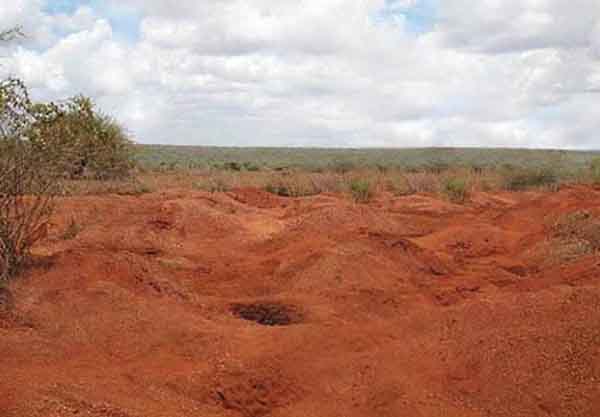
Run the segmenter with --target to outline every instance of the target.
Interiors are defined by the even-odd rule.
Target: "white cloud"
[[[64,32],[75,32],[86,29],[94,25],[96,19],[97,19],[92,8],[88,6],[84,6],[75,10],[74,14],[57,14],[50,17],[49,19],[55,27],[55,28]]]
[[[483,0],[477,3],[464,0],[437,1],[429,22],[410,21],[412,9],[432,0],[303,0],[226,0],[183,2],[105,0],[103,9],[81,6],[72,13],[48,14],[41,0],[18,0],[0,8],[0,28],[22,23],[26,30],[35,28],[30,39],[9,50],[4,69],[24,77],[39,98],[58,98],[81,92],[94,96],[103,107],[127,124],[139,141],[198,144],[360,146],[415,146],[442,145],[600,147],[595,137],[599,119],[592,109],[600,91],[600,12],[597,0]],[[115,14],[140,17],[126,28],[114,18]],[[411,29],[421,24],[432,29],[418,35]]]
[[[466,47],[476,51],[499,52],[521,51],[540,48],[572,48],[588,46],[590,33],[598,22],[600,11],[600,2],[592,0],[482,0],[475,2],[468,0],[439,1],[438,17],[440,21],[439,28],[446,40],[454,46]]]

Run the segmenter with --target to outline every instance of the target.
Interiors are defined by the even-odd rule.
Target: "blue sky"
[[[45,11],[49,14],[73,14],[79,7],[87,6],[92,8],[99,15],[109,20],[115,32],[129,40],[137,40],[139,35],[139,25],[143,17],[141,13],[134,8],[123,5],[110,4],[103,0],[52,0],[46,2]],[[402,7],[402,0],[385,0],[385,5],[374,14],[375,21],[385,21],[391,18],[403,17],[409,30],[416,34],[421,34],[431,30],[435,22],[437,0],[417,0],[415,5],[408,7]]]
[[[71,0],[54,0],[46,3],[45,6],[45,11],[52,13],[72,13],[80,6],[90,2]]]
[[[109,21],[112,27],[113,31],[126,41],[134,41],[138,39],[139,35],[139,25],[142,18],[141,13],[132,7],[107,2],[103,0],[48,0],[45,5],[44,11],[51,15],[62,14],[73,14],[79,7],[89,7],[99,16]]]
[[[410,7],[403,6],[403,0],[386,0],[385,5],[377,14],[377,19],[385,20],[391,18],[395,18],[401,16],[405,19],[409,30],[414,33],[419,34],[432,30],[436,19],[436,8],[437,0],[417,0],[415,4]]]

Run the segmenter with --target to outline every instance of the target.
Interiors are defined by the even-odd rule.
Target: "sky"
[[[0,2],[0,29],[20,25],[27,37],[0,48],[0,76],[18,76],[28,84],[35,100],[60,100],[80,93],[93,97],[103,111],[117,118],[139,143],[236,146],[393,147],[457,146],[600,149],[600,0],[128,0],[13,0]]]

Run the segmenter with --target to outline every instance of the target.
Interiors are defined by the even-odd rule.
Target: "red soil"
[[[0,308],[0,417],[45,416],[175,417],[182,416],[364,417],[600,416],[600,257],[586,254],[569,263],[537,256],[536,248],[549,239],[548,222],[562,214],[581,209],[599,213],[600,190],[574,186],[556,193],[478,194],[464,207],[426,196],[394,197],[383,195],[369,205],[356,205],[343,196],[327,195],[297,199],[280,198],[255,190],[239,190],[226,194],[174,191],[137,197],[114,196],[64,199],[46,241],[35,249],[36,261],[23,277],[12,282]],[[82,229],[75,239],[60,239],[73,217]],[[244,320],[244,316],[274,325],[282,318],[284,326],[270,326]]]

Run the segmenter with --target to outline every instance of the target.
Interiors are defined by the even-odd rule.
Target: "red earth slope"
[[[0,313],[0,416],[178,417],[182,416],[367,417],[600,416],[600,257],[587,254],[565,262],[541,251],[550,240],[548,225],[559,215],[584,209],[600,216],[600,190],[572,186],[557,193],[477,194],[464,207],[427,196],[394,197],[383,195],[368,205],[356,205],[343,196],[327,195],[297,199],[280,198],[257,190],[243,189],[224,194],[172,191],[136,197],[88,197],[62,200],[47,240],[35,249],[36,261],[23,277],[11,283]],[[61,238],[73,217],[82,230],[73,240]]]

